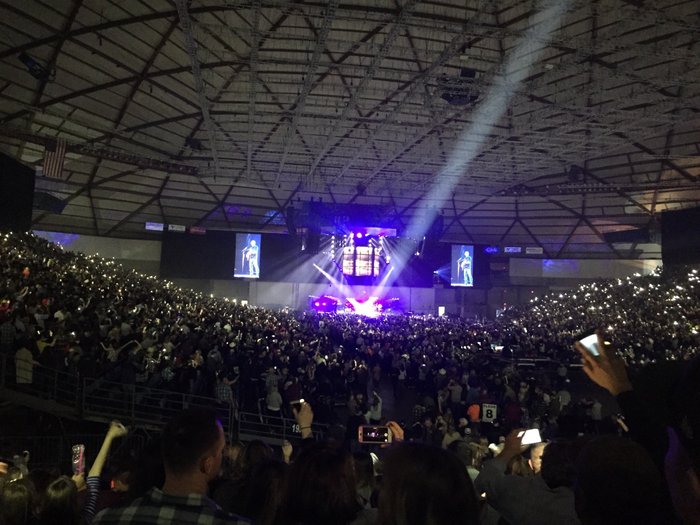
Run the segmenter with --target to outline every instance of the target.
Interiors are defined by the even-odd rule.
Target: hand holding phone
[[[584,373],[595,383],[608,391],[614,396],[616,396],[623,392],[634,389],[627,373],[625,362],[617,356],[611,348],[601,347],[597,344],[595,349],[599,351],[597,355],[593,354],[591,350],[586,347],[582,339],[576,344],[576,348],[581,356]],[[594,336],[589,336],[583,339],[589,339]]]
[[[85,444],[77,444],[72,447],[72,460],[71,460],[73,475],[78,476],[84,473],[85,467]]]
[[[295,400],[290,401],[290,406],[292,407],[293,411],[296,410],[297,412],[301,409],[301,405],[304,403],[304,399],[302,397],[301,399]]]
[[[518,433],[518,437],[521,438],[521,445],[529,445],[543,442],[538,428],[529,429]]]
[[[592,356],[596,357],[600,357],[600,349],[599,345],[598,336],[596,332],[579,340],[579,342]]]
[[[364,444],[387,444],[392,442],[392,434],[388,426],[376,425],[363,425],[358,428],[358,442]]]

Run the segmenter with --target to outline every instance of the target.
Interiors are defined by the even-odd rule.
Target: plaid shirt
[[[232,390],[230,386],[222,382],[216,385],[216,395],[219,402],[228,404],[232,406],[234,402]]]
[[[185,497],[167,495],[154,486],[144,497],[135,500],[131,505],[124,507],[107,509],[99,513],[93,521],[93,525],[225,525],[250,524],[248,520],[226,513],[211,500],[201,495],[191,494]]]
[[[0,346],[10,347],[14,344],[16,331],[14,326],[9,322],[0,323]]]

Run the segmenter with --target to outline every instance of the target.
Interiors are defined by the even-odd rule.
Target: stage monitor
[[[470,287],[474,286],[473,278],[474,260],[474,245],[452,245],[451,250],[451,267],[450,282],[451,286]]]
[[[234,272],[234,277],[257,279],[260,277],[261,246],[261,234],[251,233],[236,233],[236,254]]]

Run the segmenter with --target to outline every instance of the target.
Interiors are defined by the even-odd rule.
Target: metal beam
[[[185,37],[185,44],[187,52],[190,58],[194,83],[194,89],[197,95],[202,116],[202,120],[209,139],[209,146],[213,159],[215,174],[216,178],[221,176],[221,169],[216,141],[216,137],[210,112],[209,102],[206,95],[206,88],[202,76],[199,60],[197,54],[197,45],[194,38],[192,30],[192,23],[189,12],[189,0],[175,0],[181,27]]]
[[[379,65],[387,53],[402,30],[407,19],[420,0],[408,0],[399,13],[389,33],[384,40],[379,52],[373,56],[361,80],[330,133],[321,150],[312,162],[308,172],[309,180],[314,180],[316,176],[315,172],[320,163],[328,152],[333,144],[337,139],[339,125],[345,121],[353,109],[355,109],[360,97],[370,81],[374,76]]]
[[[204,181],[200,181],[200,184],[209,192],[216,202],[216,204],[211,210],[207,212],[195,222],[195,225],[198,226],[202,224],[207,218],[219,208],[221,208],[224,218],[228,226],[230,227],[231,223],[227,215],[225,207],[226,200],[231,193],[235,185],[233,184],[229,186],[228,190],[224,194],[223,198],[219,199],[213,191],[209,187]]]
[[[249,96],[247,142],[247,152],[246,175],[249,180],[251,175],[255,121],[255,108],[257,92],[258,74],[257,70],[258,62],[258,55],[260,40],[258,32],[259,28],[260,10],[260,0],[255,0],[250,8],[253,10],[252,39],[250,53],[249,76]]]
[[[286,128],[283,141],[284,145],[276,175],[274,185],[278,184],[291,145],[291,141],[297,128],[299,119],[304,111],[307,97],[315,84],[314,79],[320,60],[321,55],[324,51],[326,46],[326,41],[335,17],[335,13],[340,0],[330,0],[326,7],[322,25],[317,35],[316,44],[304,78],[304,82],[297,98],[296,107],[293,115]]]
[[[49,72],[55,68],[56,62],[63,45],[72,26],[83,3],[83,0],[74,0],[72,8],[66,19],[58,40],[52,51],[51,55],[47,63],[46,68]],[[46,77],[41,79],[36,93],[33,99],[32,105],[35,106],[40,102],[49,79]]]
[[[139,166],[141,168],[193,176],[199,176],[198,168],[188,165],[136,155],[121,150],[99,145],[67,142],[65,151],[116,162]],[[0,127],[0,135],[13,139],[21,140],[45,146],[55,144],[57,138],[36,133],[30,133],[17,128],[5,127]]]
[[[592,223],[589,218],[585,216],[586,215],[550,197],[545,197],[543,198],[561,209],[569,212],[587,225],[599,239],[604,244],[619,258],[623,258],[622,254],[610,243],[606,241],[602,234]],[[584,197],[584,201],[582,210],[585,212],[585,195]]]
[[[159,199],[162,192],[165,187],[170,179],[170,175],[167,175],[164,180],[156,194],[151,197],[145,202],[139,206],[133,211],[129,213],[121,220],[116,224],[111,227],[105,234],[107,236],[111,235],[113,232],[131,219],[136,216],[140,213],[146,208],[154,202]]]

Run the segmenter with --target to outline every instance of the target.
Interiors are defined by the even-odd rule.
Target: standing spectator
[[[323,525],[368,525],[374,523],[375,512],[363,508],[358,499],[355,474],[352,456],[343,449],[327,443],[316,443],[303,450],[295,462],[291,465],[282,496],[282,504],[276,525],[302,525],[306,524]]]
[[[457,415],[457,414],[461,415],[461,407],[463,387],[455,380],[453,379],[448,382],[447,388],[449,391],[449,397],[450,407],[453,414]]]
[[[0,522],[4,525],[30,525],[36,523],[36,513],[38,509],[38,500],[33,483],[27,479],[19,479],[7,484],[4,488],[0,486]]]
[[[234,401],[233,394],[231,386],[232,382],[228,380],[228,378],[222,374],[217,375],[216,397],[218,402],[223,405],[232,406],[234,405]]]
[[[267,414],[274,417],[278,418],[282,416],[281,410],[283,403],[282,397],[280,394],[276,385],[272,385],[268,390],[266,398],[266,402]]]
[[[648,453],[639,445],[630,440],[613,436],[595,438],[583,448],[576,462],[576,509],[582,525],[636,525],[642,523],[646,525],[660,525],[674,522],[670,515],[661,472],[657,469]]]
[[[494,459],[485,463],[475,482],[477,493],[486,493],[486,500],[506,521],[520,525],[563,525],[579,523],[575,508],[572,488],[574,480],[573,447],[567,443],[552,443],[547,446],[543,455],[541,473],[533,477],[524,477],[506,474],[506,469],[510,461],[521,454],[522,448],[517,428],[507,436],[502,452]]]
[[[62,525],[80,525],[82,521],[82,517],[78,502],[78,494],[79,488],[84,488],[84,478],[80,475],[75,475],[72,480],[66,476],[62,476],[50,483],[43,497],[39,517],[39,523],[42,525],[51,525],[59,523]],[[76,484],[81,483],[80,487]]]
[[[456,456],[449,452],[417,443],[401,443],[388,452],[384,465],[384,473],[379,499],[379,525],[452,525],[458,523],[466,525],[479,524],[479,506],[474,488],[467,472]]]
[[[0,325],[0,354],[8,354],[12,351],[16,335],[16,330],[9,315],[5,314],[3,322]]]
[[[155,525],[163,523],[173,523],[176,516],[177,523],[217,525],[244,523],[248,522],[227,513],[206,496],[209,482],[219,475],[225,442],[223,429],[211,411],[185,410],[169,422],[162,433],[161,446],[165,472],[165,482],[161,490],[155,486],[144,496],[125,507],[108,509],[98,514],[93,522],[97,525]]]
[[[16,381],[18,385],[31,385],[33,382],[33,369],[34,365],[39,363],[35,361],[34,357],[31,351],[30,351],[26,340],[25,339],[15,354]]]
[[[375,425],[380,425],[382,418],[382,399],[376,391],[372,393],[372,401],[368,411],[369,419],[369,423]]]
[[[530,458],[528,461],[530,467],[535,474],[539,474],[541,472],[542,462],[542,456],[546,447],[547,443],[543,442],[543,443],[534,444],[530,449]]]

